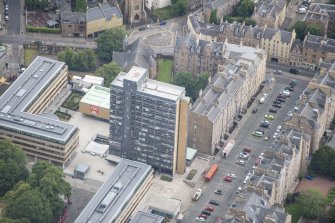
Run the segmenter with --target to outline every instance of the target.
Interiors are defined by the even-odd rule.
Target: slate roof
[[[136,40],[130,45],[129,46],[126,51],[122,52],[113,52],[113,61],[114,61],[118,64],[123,67],[124,70],[129,71],[132,66],[136,66],[143,67],[149,69],[149,67],[152,67],[156,65],[155,56],[154,52],[151,48],[142,38],[139,38]]]
[[[276,18],[277,16],[283,9],[286,5],[286,1],[284,0],[272,0],[268,1],[263,1],[258,4],[256,11],[253,13],[256,13],[261,16],[264,17],[270,16],[271,17]]]
[[[292,32],[286,31],[284,30],[265,27],[257,27],[248,26],[234,22],[235,23],[231,23],[225,22],[220,25],[211,25],[205,24],[199,21],[197,17],[193,15],[189,15],[189,18],[194,31],[197,33],[204,35],[213,37],[217,37],[221,35],[225,35],[224,32],[229,28],[234,34],[234,36],[244,37],[246,33],[251,32],[253,37],[258,40],[263,37],[266,39],[271,39],[278,32],[281,37],[281,41],[286,43],[290,43],[293,37]]]
[[[68,22],[72,24],[78,24],[82,22],[86,23],[86,15],[85,13],[77,12],[62,12],[61,15],[61,22],[62,24]]]
[[[115,14],[118,18],[122,18],[123,17],[121,12],[117,7],[113,7],[111,6],[107,3],[101,3],[103,4],[99,4],[99,6],[91,8],[88,9],[86,13],[86,18],[88,22],[101,19],[106,19],[106,21],[110,21],[112,18],[113,14]]]
[[[304,47],[306,48],[313,49],[317,49],[317,50],[326,52],[335,53],[335,40],[330,38],[322,37],[314,35],[308,34],[305,38],[303,44]]]
[[[227,0],[208,0],[210,1],[206,1],[208,2],[204,4],[207,8],[209,8],[213,10],[214,9],[216,9],[221,6],[221,7],[225,5],[227,2]]]

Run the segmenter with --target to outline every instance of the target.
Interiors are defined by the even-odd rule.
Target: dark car
[[[218,206],[219,204],[220,203],[216,200],[210,200],[209,203],[210,204]]]
[[[294,89],[292,87],[288,86],[284,88],[286,89],[284,90],[293,91]]]
[[[258,108],[254,108],[252,111],[252,113],[256,113],[258,110]]]
[[[296,80],[292,80],[290,84],[290,85],[293,89],[297,83]]]
[[[160,25],[166,25],[166,21],[162,21],[161,20]]]
[[[246,147],[243,149],[243,152],[246,152],[250,153],[251,151],[251,149]]]
[[[280,102],[284,102],[287,101],[283,98],[277,98],[276,100]]]
[[[290,73],[295,74],[299,74],[300,73],[298,69],[292,68],[289,70]]]
[[[138,29],[139,31],[143,31],[147,29],[147,27],[145,26],[143,26]]]
[[[222,190],[215,190],[215,192],[213,193],[220,195],[222,195]]]
[[[271,109],[270,107],[269,112],[273,113],[277,113],[277,110],[272,108]]]
[[[273,104],[281,104],[283,102],[279,101],[279,97],[277,100],[276,98],[273,102]]]
[[[272,106],[277,108],[281,108],[282,107],[281,104],[274,103]]]
[[[260,127],[267,128],[269,128],[270,124],[271,123],[262,121],[260,124]]]
[[[203,210],[201,213],[205,215],[210,216],[211,214],[212,213],[206,210]]]

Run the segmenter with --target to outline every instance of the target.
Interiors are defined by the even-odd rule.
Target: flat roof
[[[139,82],[145,75],[145,80],[139,87],[138,91],[144,94],[151,95],[156,97],[163,98],[175,101],[182,97],[185,97],[185,88],[183,87],[149,79],[147,69],[141,67],[133,66],[128,73],[120,72],[116,78],[112,81],[111,87],[116,86],[123,88],[123,82],[125,79],[130,81]]]
[[[57,141],[65,144],[78,127],[59,120],[44,116],[31,114],[26,112],[38,97],[42,94],[44,90],[48,88],[51,82],[55,80],[58,76],[60,71],[65,68],[65,63],[55,60],[38,56],[0,98],[0,128],[2,128],[19,131],[26,135],[31,135],[40,138]]]
[[[85,75],[85,77],[83,79],[84,82],[92,83],[93,84],[102,85],[104,81],[104,78],[103,77],[99,77],[90,75]]]
[[[94,84],[81,100],[81,101],[79,102],[97,106],[103,108],[110,109],[110,89],[108,88],[95,85]]]
[[[141,186],[145,179],[151,175],[153,171],[151,166],[140,162],[123,159],[116,167],[114,171],[107,180],[101,187],[80,214],[74,223],[110,223],[116,220],[122,213],[125,209],[129,202],[136,193]]]
[[[141,211],[140,210],[130,222],[131,223],[160,223],[164,222],[164,218],[161,216],[145,212]]]

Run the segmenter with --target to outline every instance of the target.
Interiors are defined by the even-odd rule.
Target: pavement
[[[203,194],[198,201],[192,203],[191,207],[186,211],[184,219],[185,222],[195,222],[195,219],[205,207],[209,206],[208,201],[211,199],[219,200],[220,204],[208,219],[206,222],[213,223],[225,213],[230,205],[233,201],[236,195],[236,191],[239,186],[244,186],[243,182],[246,175],[252,168],[255,162],[255,159],[271,144],[273,135],[278,125],[281,124],[288,111],[292,109],[296,100],[298,99],[302,91],[307,85],[309,79],[305,78],[299,81],[291,95],[283,105],[282,109],[278,109],[275,120],[271,121],[270,129],[264,129],[266,135],[270,135],[270,140],[265,142],[264,137],[258,138],[251,135],[252,132],[260,128],[259,123],[264,119],[264,115],[268,113],[268,109],[272,107],[272,102],[283,88],[289,84],[293,78],[290,74],[285,73],[281,76],[277,75],[275,77],[275,83],[272,89],[269,87],[267,92],[260,93],[248,111],[244,116],[238,125],[238,127],[232,135],[235,140],[235,146],[226,159],[222,159],[220,151],[212,162],[219,164],[219,170],[211,181],[207,183],[203,183]],[[239,154],[245,147],[252,148],[251,156],[244,167],[235,163]],[[230,183],[223,181],[223,178],[229,173],[233,173],[237,175],[237,178]],[[264,104],[259,104],[258,101],[263,93],[267,93],[269,94]],[[223,190],[223,195],[217,195],[213,193],[217,189]],[[254,114],[250,111],[257,106],[258,112]],[[272,72],[269,68],[267,71]]]

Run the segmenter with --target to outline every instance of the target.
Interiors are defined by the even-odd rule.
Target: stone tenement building
[[[305,90],[304,90],[292,111],[290,111],[284,122],[286,127],[307,134],[311,136],[311,148],[309,152],[310,154],[316,151],[319,147],[320,141],[324,133],[329,127],[334,116],[335,110],[335,63],[333,63],[331,67],[326,69],[322,68],[319,71],[310,82]]]
[[[269,63],[270,61],[288,65],[290,62],[290,54],[291,48],[296,38],[296,31],[290,32],[284,30],[276,29],[266,27],[259,27],[245,26],[244,24],[232,23],[225,22],[220,25],[207,25],[199,21],[197,17],[193,15],[190,15],[187,22],[189,31],[198,37],[198,38],[209,41],[216,41],[221,42],[227,40],[229,43],[240,44],[257,48],[258,47],[265,50],[268,53],[267,60]]]
[[[281,26],[284,21],[286,13],[286,1],[284,0],[261,0],[255,7],[254,13],[250,18],[254,19],[259,26],[266,26],[273,28],[278,28]]]
[[[238,0],[204,0],[202,12],[206,23],[209,23],[210,21],[210,15],[212,11],[216,9],[217,11],[217,18],[222,22],[224,16],[225,16],[232,13],[234,7],[238,5],[240,1]]]
[[[335,27],[335,5],[326,4],[320,3],[312,3],[310,7],[305,16],[303,20],[304,21],[308,23],[312,23],[317,25],[322,28],[322,33],[323,35],[328,33],[334,29]]]
[[[262,50],[233,44],[213,42],[192,39],[191,36],[186,39],[179,39],[180,49],[183,50],[198,52],[202,55],[198,60],[192,60],[187,63],[187,58],[193,57],[175,57],[175,70],[194,72],[193,74],[198,74],[204,68],[214,65],[210,58],[216,59],[221,62],[218,65],[218,69],[215,76],[211,80],[209,85],[201,92],[199,97],[194,103],[188,115],[188,136],[187,140],[188,146],[198,150],[200,152],[208,154],[213,154],[224,134],[233,125],[234,119],[247,105],[252,96],[256,93],[261,83],[264,79],[266,62],[266,53]],[[197,72],[192,68],[197,67]]]

